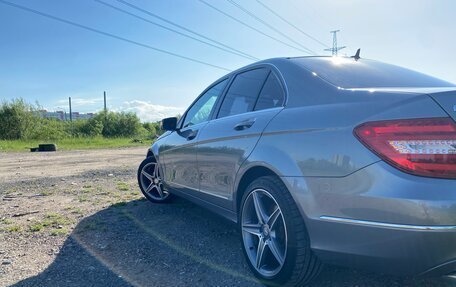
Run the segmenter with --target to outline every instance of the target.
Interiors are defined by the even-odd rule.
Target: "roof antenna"
[[[362,49],[359,48],[354,56],[350,57],[353,58],[356,60],[354,61],[358,61],[360,58],[360,50]]]

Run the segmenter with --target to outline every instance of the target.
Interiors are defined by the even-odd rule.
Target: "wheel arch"
[[[307,222],[309,215],[309,206],[300,204],[303,200],[311,204],[314,200],[312,195],[308,191],[307,183],[304,177],[290,177],[283,174],[280,169],[273,165],[273,164],[262,161],[251,161],[245,163],[238,172],[235,186],[233,190],[233,210],[238,216],[241,203],[245,190],[250,183],[258,177],[272,175],[279,179],[290,193],[303,217],[305,222]],[[299,187],[298,192],[291,192],[295,187]]]
[[[146,157],[154,157],[156,161],[157,163],[159,159],[159,146],[157,142],[155,142],[148,150]]]
[[[152,157],[156,158],[154,154],[154,153],[151,148],[149,149],[148,150],[146,156],[146,158]]]
[[[238,215],[239,214],[239,210],[241,203],[242,198],[247,187],[252,181],[260,177],[265,176],[274,176],[280,179],[280,176],[271,168],[267,166],[258,164],[259,165],[253,165],[246,168],[240,177],[238,182],[236,186],[235,193],[234,209]]]

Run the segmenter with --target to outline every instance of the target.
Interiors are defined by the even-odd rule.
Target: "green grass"
[[[73,214],[82,214],[85,212],[80,208],[74,208],[69,211]]]
[[[13,151],[18,152],[27,152],[32,147],[38,147],[38,144],[43,143],[55,143],[58,150],[68,150],[91,149],[114,148],[122,147],[141,146],[147,146],[151,143],[145,139],[142,143],[132,142],[132,138],[109,138],[97,137],[95,138],[71,138],[56,140],[0,140],[0,152],[4,151],[9,152]]]
[[[42,225],[46,227],[48,226],[52,226],[57,227],[60,225],[67,225],[71,223],[68,218],[67,218],[64,216],[57,213],[48,213],[45,215],[45,219],[46,220],[42,221]]]
[[[6,225],[12,224],[13,222],[11,219],[7,218],[2,218],[1,220],[0,218],[0,223],[2,223]]]
[[[121,191],[129,191],[130,187],[128,183],[119,181],[119,182],[116,183],[117,189]]]
[[[21,227],[16,225],[12,226],[10,226],[6,228],[7,231],[12,233],[21,231]]]
[[[41,231],[44,227],[41,223],[37,223],[29,226],[29,230],[32,232],[37,232]]]
[[[86,202],[90,199],[85,195],[79,195],[81,196],[77,196],[79,197],[77,198],[79,202]]]
[[[60,228],[62,229],[55,229],[51,230],[50,235],[53,236],[57,236],[66,235],[68,232],[68,230],[64,228]]]
[[[85,193],[90,193],[94,191],[96,189],[94,188],[89,185],[86,185],[82,187],[82,192]]]
[[[45,196],[49,196],[49,195],[53,194],[53,192],[49,190],[43,190],[45,191],[41,192],[41,195]]]
[[[29,231],[34,232],[38,232],[44,229],[45,228],[52,228],[54,229],[51,231],[51,235],[53,233],[57,233],[54,235],[60,235],[54,230],[60,229],[64,229],[64,226],[71,224],[71,221],[66,217],[60,214],[52,212],[45,214],[45,218],[43,220],[34,222],[34,223],[29,226]]]

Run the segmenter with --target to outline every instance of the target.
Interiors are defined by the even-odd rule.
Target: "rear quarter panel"
[[[301,177],[305,186],[300,186],[294,195],[293,186],[289,187],[294,197],[306,198],[310,206],[325,206],[325,197],[319,196],[320,191],[326,188],[322,186],[308,185],[312,178],[342,178],[379,161],[378,157],[357,140],[353,134],[354,128],[361,123],[378,120],[449,116],[428,96],[423,94],[372,92],[339,90],[334,92],[334,99],[320,104],[285,108],[272,120],[265,130],[255,149],[242,167],[238,175],[238,179],[251,167],[261,165],[269,168],[281,177]],[[319,213],[318,209],[312,208],[312,216]],[[311,211],[304,208],[300,211],[305,215]],[[304,97],[309,95],[294,95]],[[359,184],[363,184],[361,177]]]
[[[378,120],[393,119],[447,116],[442,109],[426,95],[420,95],[380,93],[374,94],[364,92],[345,91],[338,94],[339,99],[346,99],[346,101],[326,104],[286,108],[272,120],[264,132],[255,150],[249,158],[249,162],[263,161],[275,167],[278,171],[280,176],[324,176],[339,177],[346,176],[380,159],[361,144],[353,134],[354,128],[361,123]]]

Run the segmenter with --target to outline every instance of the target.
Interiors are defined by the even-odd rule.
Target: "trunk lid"
[[[360,91],[367,91],[372,92],[374,91],[390,93],[413,94],[425,94],[431,97],[455,122],[456,120],[456,87],[432,88],[393,88],[361,88],[349,89],[347,90]]]
[[[456,89],[452,91],[439,92],[435,93],[429,93],[428,95],[436,101],[449,115],[455,122],[456,120]]]

